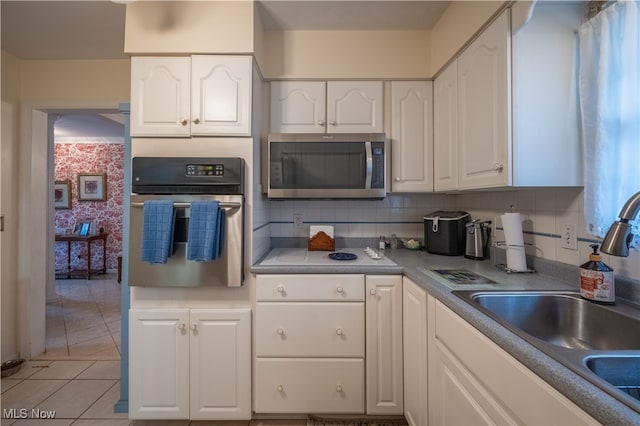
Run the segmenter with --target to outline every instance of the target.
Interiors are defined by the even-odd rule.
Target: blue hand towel
[[[142,250],[141,257],[142,261],[147,263],[162,264],[166,264],[173,251],[173,238],[175,219],[175,209],[171,200],[149,200],[144,202],[143,212]]]
[[[219,208],[219,203],[216,201],[193,201],[190,208],[189,231],[188,237],[187,258],[188,260],[208,262],[217,259],[222,253],[222,248],[224,244],[224,238],[225,216],[224,210]]]

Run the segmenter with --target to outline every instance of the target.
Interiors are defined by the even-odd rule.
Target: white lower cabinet
[[[403,415],[403,366],[402,343],[402,276],[368,275],[366,279],[365,301],[366,309],[366,413],[370,414]]]
[[[400,276],[367,276],[358,274],[310,275],[256,275],[256,286],[254,411],[258,413],[393,414],[401,415],[403,406],[402,367],[402,281]]]
[[[183,419],[208,420],[251,419],[251,309],[186,309],[130,309],[129,400],[129,418],[134,419]]]
[[[424,426],[428,424],[428,415],[427,392],[428,388],[427,341],[427,293],[407,277],[403,277],[403,304],[403,342],[404,372],[404,412],[405,418],[410,426]]]
[[[429,368],[428,374],[429,380],[428,398],[429,424],[440,425],[462,424],[467,425],[508,424],[528,425],[551,424],[575,425],[598,424],[594,419],[460,317],[441,303],[429,296],[428,320],[429,334],[428,348]]]

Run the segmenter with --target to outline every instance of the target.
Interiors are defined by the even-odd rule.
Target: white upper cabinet
[[[190,135],[189,119],[190,121],[191,57],[132,57],[131,62],[131,136],[181,136],[186,137]]]
[[[327,82],[313,81],[277,81],[271,83],[271,133],[378,133],[383,132],[383,85],[381,81],[331,81]]]
[[[133,57],[131,77],[131,136],[161,136],[188,137],[193,135],[214,136],[251,136],[252,62],[251,56],[202,55],[189,57]]]
[[[458,129],[457,68],[457,62],[453,61],[435,80],[434,85],[434,191],[458,190],[458,175],[457,139]]]
[[[433,192],[433,184],[433,83],[429,81],[392,81],[391,86],[391,133],[392,155],[392,192]]]
[[[273,81],[271,85],[271,132],[276,133],[324,133],[326,128],[326,82],[282,81]]]
[[[436,191],[509,187],[581,186],[582,182],[581,155],[578,127],[578,111],[576,101],[576,32],[582,21],[582,8],[581,4],[516,2],[511,9],[507,9],[493,22],[446,68],[436,78],[434,88],[434,186]]]
[[[480,35],[458,58],[458,138],[459,184],[460,188],[482,188],[504,186],[510,184],[509,173],[508,149],[510,124],[509,121],[509,67],[510,63],[509,40],[509,11],[507,10]]]
[[[327,91],[327,105],[328,133],[378,133],[383,132],[383,85],[381,81],[329,81]]]

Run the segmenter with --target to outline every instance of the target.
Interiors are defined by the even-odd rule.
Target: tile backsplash
[[[266,201],[258,226],[254,228],[254,236],[289,237],[307,237],[311,224],[330,224],[335,226],[336,236],[346,238],[374,238],[380,235],[389,236],[393,234],[405,238],[423,238],[423,216],[437,210],[463,210],[469,212],[474,219],[492,219],[493,241],[505,240],[499,215],[511,211],[522,213],[523,231],[528,254],[547,259],[577,266],[587,261],[591,250],[589,245],[599,241],[586,232],[583,215],[583,188],[553,188],[501,191],[482,191],[451,195],[443,194],[389,194],[384,200],[318,200]],[[640,279],[640,252],[632,250],[628,258],[603,255],[603,261],[613,268],[617,274],[637,280]],[[561,235],[564,225],[575,225],[578,239],[578,249],[573,250],[562,247]],[[303,225],[297,228],[294,224],[294,214],[302,214]]]

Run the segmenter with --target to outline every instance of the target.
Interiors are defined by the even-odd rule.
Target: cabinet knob
[[[325,122],[324,120],[320,120],[319,122],[318,120],[318,125],[321,126],[325,126]]]
[[[376,295],[377,292],[376,289],[372,289],[374,288],[370,289],[370,291],[369,291],[371,295]]]
[[[284,387],[282,385],[278,385],[277,387],[277,391],[281,393],[284,392]]]
[[[399,177],[395,177],[394,180],[396,182],[400,182],[401,180],[401,178]]]
[[[196,331],[197,329],[197,324],[192,324],[190,328],[192,329],[190,330]]]
[[[340,336],[343,335],[343,329],[341,328],[337,328],[336,330],[336,334]]]
[[[282,293],[284,293],[285,289],[284,286],[281,285],[277,287],[277,292]]]
[[[277,330],[277,334],[282,336],[283,334],[284,336],[284,329],[282,328],[278,328]]]
[[[343,293],[344,291],[343,287],[340,286],[336,288],[337,293]]]
[[[193,123],[197,125],[200,124],[200,119],[197,117],[193,117],[192,120]]]
[[[182,118],[180,121],[180,123],[182,126],[186,126],[188,124],[188,120],[186,118]]]
[[[183,323],[179,323],[181,324],[177,324],[179,325],[177,326],[179,330],[184,330],[186,327],[187,326]]]
[[[336,387],[336,392],[341,393],[343,390],[342,386],[339,383]]]
[[[338,123],[335,121],[331,121],[330,124],[332,126],[337,126]]]
[[[499,163],[495,163],[494,166],[494,170],[498,172],[498,173],[502,173],[504,166],[503,165]]]

